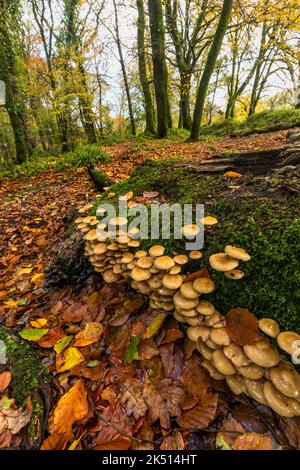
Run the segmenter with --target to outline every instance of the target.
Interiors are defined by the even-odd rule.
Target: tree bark
[[[222,9],[219,21],[213,42],[209,51],[206,63],[197,93],[196,103],[194,113],[192,128],[190,139],[196,141],[199,137],[199,133],[204,109],[205,101],[211,77],[214,71],[217,60],[229,22],[234,0],[224,0]]]
[[[118,50],[120,63],[123,77],[124,84],[128,105],[129,114],[131,126],[131,131],[133,136],[137,135],[136,134],[136,127],[133,110],[131,95],[130,91],[128,78],[121,44],[119,27],[118,12],[117,7],[116,0],[113,0],[114,11],[115,17],[115,38]]]
[[[138,48],[139,70],[139,75],[144,97],[144,102],[146,118],[146,127],[145,131],[148,133],[155,134],[156,132],[155,127],[155,123],[153,107],[152,98],[149,79],[147,75],[147,71],[145,49],[145,16],[143,0],[137,0],[138,20],[138,29],[137,42]]]
[[[192,123],[190,109],[190,100],[191,78],[191,74],[188,72],[182,71],[180,75],[180,106],[181,110],[180,110],[182,118],[182,128],[190,131],[191,129]]]
[[[171,123],[170,108],[168,96],[168,77],[165,54],[165,42],[163,20],[163,13],[161,0],[148,0],[151,40],[153,67],[157,114],[157,135],[160,139],[166,137]]]

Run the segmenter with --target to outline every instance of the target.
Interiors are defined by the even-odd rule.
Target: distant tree
[[[200,128],[208,89],[211,77],[214,71],[218,57],[229,22],[234,0],[223,0],[223,5],[215,35],[209,51],[200,82],[197,92],[196,101],[194,112],[192,128],[190,138],[192,140],[197,140],[199,136]]]
[[[143,92],[146,120],[146,131],[152,134],[156,134],[155,125],[154,113],[151,90],[150,83],[147,71],[146,51],[145,42],[145,21],[144,0],[136,0],[138,13],[137,34],[138,55],[139,71],[140,80]]]
[[[172,124],[168,94],[168,73],[166,64],[165,47],[165,37],[162,5],[161,0],[148,0],[148,5],[150,25],[151,41],[153,66],[154,86],[155,90],[157,114],[157,135],[161,138],[166,137],[168,132],[168,128],[172,127]]]

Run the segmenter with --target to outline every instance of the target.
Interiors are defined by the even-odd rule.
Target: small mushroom
[[[209,338],[210,330],[208,327],[202,326],[190,326],[187,330],[187,334],[188,338],[192,341],[195,342],[197,341],[200,336],[204,342],[205,341]]]
[[[200,231],[200,228],[195,224],[189,224],[191,225],[187,225],[181,228],[181,234],[187,239],[193,239],[197,236]]]
[[[180,312],[175,311],[174,314],[173,313],[175,319],[181,323],[184,323],[186,320],[184,316],[179,313]]]
[[[206,300],[200,300],[196,307],[197,313],[198,311],[201,315],[208,316],[212,315],[215,311],[215,308],[213,304]]]
[[[237,268],[239,264],[238,260],[229,256],[225,253],[218,253],[210,256],[209,261],[210,264],[213,269],[217,271],[224,272],[232,271],[233,269]]]
[[[266,381],[263,388],[264,396],[269,407],[274,411],[281,416],[286,417],[291,417],[295,416],[295,411],[293,405],[293,399],[284,396],[281,392],[277,390],[271,382]]]
[[[139,258],[137,262],[137,266],[143,269],[148,269],[152,266],[153,262],[153,259],[150,257],[147,256]]]
[[[151,289],[157,289],[161,287],[162,285],[162,276],[159,274],[154,274],[148,281],[148,283]]]
[[[177,306],[176,305],[176,310],[182,315],[187,318],[199,317],[197,316],[199,315],[198,313],[194,308],[190,309],[181,309]]]
[[[186,323],[190,325],[191,326],[198,326],[202,324],[202,320],[201,316],[199,317],[200,316],[197,316],[193,317],[185,317],[185,319]]]
[[[87,240],[91,241],[96,240],[97,240],[97,234],[96,229],[93,229],[91,230],[84,235],[84,239]]]
[[[139,250],[135,252],[135,257],[138,259],[145,257],[147,257],[147,252],[144,250]]]
[[[151,272],[150,274],[149,270],[143,269],[137,266],[133,268],[133,269],[131,272],[131,278],[136,281],[143,281],[148,280],[151,276]]]
[[[214,352],[214,349],[210,348],[203,340],[200,336],[197,340],[197,349],[199,352],[206,360],[211,361],[213,352]]]
[[[226,376],[229,375],[234,375],[236,372],[235,368],[230,360],[227,359],[222,350],[223,349],[220,349],[216,351],[215,350],[212,356],[212,363],[215,368],[222,374]]]
[[[223,348],[223,351],[226,357],[237,367],[248,366],[251,362],[244,352],[242,347],[233,342],[232,343],[228,345]]]
[[[243,271],[239,269],[232,269],[234,270],[230,271],[224,273],[225,277],[231,280],[235,280],[235,281],[243,279],[245,275]]]
[[[257,364],[252,363],[246,366],[237,367],[237,369],[238,373],[242,375],[244,377],[248,378],[252,380],[257,380],[263,377],[265,372],[264,368],[257,365]]]
[[[157,269],[162,270],[168,270],[172,268],[175,264],[175,262],[172,257],[166,256],[161,256],[154,259],[154,265]]]
[[[231,376],[226,376],[226,381],[228,386],[235,395],[239,395],[243,393],[246,393],[246,387],[244,382],[244,378],[238,375],[229,375]]]
[[[94,247],[94,253],[98,255],[100,255],[106,253],[107,249],[107,247],[105,243],[97,243]]]
[[[217,218],[216,218],[212,216],[207,216],[203,217],[200,221],[203,225],[211,226],[217,224],[218,224],[218,222]]]
[[[139,247],[140,246],[140,242],[137,240],[132,240],[128,243],[128,247],[135,248]]]
[[[167,274],[162,278],[162,282],[163,286],[169,289],[178,289],[182,285],[183,279],[181,275],[177,274]]]
[[[279,335],[280,331],[280,329],[278,323],[274,320],[269,318],[265,318],[260,320],[259,321],[259,329],[268,336],[275,338]]]
[[[300,335],[294,332],[288,331],[284,332],[283,332],[278,335],[277,340],[279,347],[286,352],[291,355],[295,352],[295,348],[293,346],[295,342],[300,340]]]
[[[181,268],[182,270],[181,266],[177,265],[176,265],[170,269],[169,272],[171,274],[177,274],[181,273]]]
[[[115,227],[122,227],[127,226],[128,222],[128,219],[125,217],[117,217],[110,219],[109,224],[110,226]]]
[[[225,252],[229,257],[237,259],[245,262],[251,260],[251,256],[242,248],[235,247],[231,245],[227,245],[224,250]]]
[[[181,294],[185,297],[191,299],[198,299],[199,297],[199,292],[194,289],[193,286],[193,282],[186,282],[181,285],[180,290]]]
[[[212,328],[210,332],[210,339],[215,343],[218,345],[223,346],[228,346],[231,342],[231,340],[227,332],[226,328],[222,327],[224,328]]]
[[[215,311],[212,315],[208,316],[206,316],[204,321],[205,325],[215,328],[222,328],[226,326],[226,318],[219,313],[220,312]]]
[[[199,293],[204,294],[208,294],[214,291],[215,287],[215,285],[213,281],[209,278],[205,277],[201,277],[196,279],[193,281],[193,288]]]
[[[189,254],[189,258],[193,260],[198,260],[202,258],[203,256],[201,252],[199,251],[191,251]]]
[[[265,398],[264,393],[264,385],[265,381],[264,379],[254,380],[244,378],[244,382],[246,387],[247,393],[247,394],[259,403],[265,406],[269,406]]]
[[[182,265],[180,266],[187,264],[189,260],[187,256],[185,255],[176,255],[174,258],[174,262],[177,264]]]
[[[175,306],[177,306],[182,309],[194,309],[198,303],[198,299],[189,299],[183,296],[180,292],[176,292],[176,293],[174,296],[174,300]]]
[[[131,263],[134,259],[134,255],[132,253],[128,252],[126,252],[122,257],[122,263],[126,264]]]
[[[108,270],[103,273],[103,278],[106,283],[112,283],[116,282],[120,279],[120,275],[119,274],[115,274],[112,269]]]
[[[216,380],[224,380],[225,378],[225,376],[218,371],[211,363],[211,362],[205,359],[201,364],[203,368],[205,368],[208,372],[211,378],[215,379]]]
[[[249,358],[253,362],[259,366],[267,368],[276,366],[279,362],[280,358],[278,351],[271,347],[267,339],[262,339],[250,345],[245,345],[243,348],[245,353]]]
[[[274,386],[283,394],[288,397],[293,398],[299,401],[300,395],[300,377],[299,373],[295,370],[291,364],[282,361],[274,368],[270,369],[269,373],[269,377]]]
[[[165,248],[163,246],[159,245],[155,245],[151,247],[148,252],[150,256],[154,258],[163,256],[165,251]]]

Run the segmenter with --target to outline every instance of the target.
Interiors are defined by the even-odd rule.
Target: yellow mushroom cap
[[[129,220],[125,217],[117,217],[110,219],[109,224],[109,225],[114,226],[122,226],[127,225],[128,221]]]
[[[187,330],[187,335],[190,340],[194,342],[195,342],[201,337],[203,341],[206,341],[208,339],[209,335],[210,329],[204,326],[190,326]]]
[[[182,285],[183,279],[181,275],[177,274],[171,275],[173,274],[167,274],[162,278],[162,282],[163,286],[169,289],[178,289]]]
[[[84,239],[87,240],[92,241],[97,239],[97,233],[95,229],[90,230],[88,233],[87,232],[84,236]]]
[[[229,336],[225,327],[221,327],[223,328],[212,328],[210,332],[210,339],[215,343],[218,345],[223,346],[228,346],[231,342],[231,340]]]
[[[229,375],[231,376],[226,376],[226,381],[228,386],[235,395],[239,395],[243,393],[246,393],[246,388],[243,377],[238,375]]]
[[[131,278],[136,281],[142,281],[147,280],[151,277],[151,273],[149,271],[136,266],[133,269],[131,272]]]
[[[193,282],[186,282],[181,285],[180,291],[183,296],[190,299],[198,299],[199,297],[199,292],[194,289],[193,286]]]
[[[299,400],[300,396],[300,376],[298,372],[294,368],[292,365],[286,362],[281,362],[275,367],[270,369],[269,374],[270,379],[274,386],[283,394],[288,397],[293,398]]]
[[[222,350],[223,349],[220,349],[216,351],[215,350],[212,356],[212,363],[215,368],[222,374],[226,376],[229,375],[234,375],[236,372],[235,368],[230,360],[227,359],[224,354]]]
[[[176,307],[178,306],[179,308],[188,310],[189,309],[194,309],[198,303],[198,299],[189,299],[185,297],[178,291],[174,296],[174,302]]]
[[[226,357],[231,360],[233,364],[237,367],[248,366],[251,362],[244,352],[242,347],[233,342],[231,342],[231,344],[224,347],[223,351]]]
[[[128,243],[128,247],[131,247],[136,248],[140,246],[140,242],[137,240],[132,240]]]
[[[174,260],[177,264],[182,265],[187,264],[189,260],[187,256],[185,255],[176,255],[174,258]]]
[[[277,350],[271,347],[267,339],[262,339],[250,345],[245,345],[243,348],[245,353],[249,358],[252,361],[256,364],[262,367],[268,368],[276,366],[279,362],[280,358],[279,354]]]
[[[140,258],[146,257],[147,256],[147,252],[144,250],[138,250],[137,252],[136,250],[135,257],[139,259]]]
[[[291,355],[295,352],[295,347],[293,346],[295,342],[300,340],[300,335],[294,332],[288,331],[284,332],[283,332],[278,335],[277,340],[279,347],[286,352]]]
[[[122,257],[121,262],[125,264],[131,263],[134,259],[135,258],[133,254],[129,252],[126,252]]]
[[[165,247],[164,247],[160,245],[154,245],[148,251],[150,256],[154,257],[154,258],[163,256],[165,251]]]
[[[108,270],[103,273],[103,278],[106,283],[112,283],[116,282],[120,279],[120,275],[113,272],[112,268],[111,270]]]
[[[244,381],[246,388],[246,390],[247,394],[258,402],[265,406],[269,406],[265,398],[264,393],[264,385],[265,381],[263,378],[258,380],[253,380],[245,378],[244,377]]]
[[[178,274],[180,273],[182,268],[180,267],[182,266],[176,265],[170,269],[169,272],[171,274]]]
[[[211,226],[217,224],[218,222],[217,218],[216,218],[212,216],[206,216],[202,218],[201,221],[202,224],[205,225]]]
[[[239,264],[238,260],[229,256],[225,253],[218,253],[210,256],[209,261],[210,264],[213,269],[217,271],[224,272],[231,271],[236,268]]]
[[[137,266],[144,269],[149,269],[153,264],[153,259],[150,257],[147,256],[139,258],[137,262]]]
[[[196,279],[193,281],[193,288],[198,292],[202,294],[208,294],[213,292],[215,288],[215,284],[214,283],[211,279],[205,277],[201,277]]]
[[[269,318],[266,318],[259,320],[259,328],[262,332],[271,337],[275,338],[279,335],[280,331],[280,329],[278,323],[274,320]]]
[[[264,368],[253,363],[248,364],[250,365],[242,366],[240,367],[236,366],[238,373],[243,376],[252,380],[257,380],[263,377],[265,373],[265,369]]]
[[[214,311],[215,313],[215,308],[213,304],[206,300],[200,300],[197,306],[196,307],[197,312],[205,316],[208,316],[213,315]]]
[[[225,376],[218,371],[211,363],[211,362],[205,359],[201,364],[208,372],[210,376],[211,377],[215,380],[224,380],[225,378]]]
[[[199,314],[197,312],[194,308],[186,309],[179,308],[177,304],[176,306],[176,310],[182,315],[187,318],[191,318],[198,317]]]
[[[202,258],[203,256],[203,254],[199,251],[191,251],[189,254],[189,258],[193,260],[198,260]]]
[[[248,261],[251,260],[251,256],[242,248],[239,248],[231,245],[227,245],[224,250],[227,255],[233,258],[244,261]]]
[[[243,279],[245,275],[243,271],[239,269],[234,269],[231,271],[225,272],[224,274],[228,279],[235,280],[235,281]]]
[[[200,353],[206,360],[211,361],[213,352],[214,352],[214,349],[210,348],[206,343],[200,336],[197,340],[197,349]]]
[[[174,266],[175,264],[174,259],[168,256],[162,256],[155,258],[154,265],[157,269],[164,270],[168,270]]]
[[[295,411],[293,405],[293,399],[286,397],[280,392],[276,389],[272,383],[268,381],[266,381],[263,388],[264,396],[267,402],[269,407],[273,409],[275,412],[281,416],[287,417],[291,417],[295,416]]]
[[[188,239],[191,239],[196,237],[200,231],[200,228],[195,224],[191,224],[189,225],[183,226],[180,231],[183,236]]]

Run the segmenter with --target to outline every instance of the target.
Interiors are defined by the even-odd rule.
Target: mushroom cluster
[[[108,225],[101,224],[95,216],[83,216],[76,219],[76,226],[83,234],[85,241],[85,253],[96,271],[102,274],[105,282],[112,283],[126,279],[130,280],[132,288],[149,297],[151,308],[164,310],[173,314],[176,320],[187,325],[186,333],[189,339],[194,342],[203,359],[202,365],[215,380],[225,380],[234,394],[238,395],[244,393],[263,405],[268,406],[281,416],[289,417],[300,416],[300,376],[291,363],[270,344],[269,337],[277,341],[279,348],[289,354],[293,354],[293,342],[300,340],[300,336],[292,332],[280,332],[278,324],[274,320],[266,318],[260,320],[259,325],[262,335],[261,339],[253,344],[241,346],[232,341],[226,327],[226,317],[216,310],[215,306],[204,297],[215,291],[215,284],[207,272],[195,277],[182,274],[183,267],[191,260],[198,260],[202,258],[201,251],[192,251],[187,254],[165,255],[165,248],[160,245],[154,245],[147,251],[139,249],[138,229],[127,232],[127,218],[117,217],[110,220]],[[247,262],[252,258],[244,249],[228,245],[223,252],[212,255],[209,260],[211,268],[224,274],[228,279],[237,280],[244,278],[243,270],[238,269],[240,261]],[[199,230],[196,225],[182,227],[182,234],[188,239],[195,237]],[[202,220],[203,225],[214,225],[218,221],[210,216]]]

